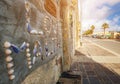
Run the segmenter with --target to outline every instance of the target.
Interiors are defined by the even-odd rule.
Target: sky
[[[89,29],[91,25],[94,25],[95,27],[95,31],[103,31],[101,25],[106,22],[107,23],[109,24],[109,29],[106,30],[109,31],[120,31],[120,0],[81,0],[82,6],[82,12],[80,14],[82,13],[82,21],[81,19],[82,25],[82,29],[83,31]],[[81,7],[79,3],[79,8]]]

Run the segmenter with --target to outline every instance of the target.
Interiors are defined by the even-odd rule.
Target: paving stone
[[[82,83],[83,84],[90,84],[87,78],[83,78]]]
[[[100,83],[103,84],[114,84],[110,81],[105,81],[104,83]]]
[[[109,76],[109,77],[115,84],[117,84],[115,83],[120,84],[120,79],[116,76]]]
[[[89,77],[90,84],[100,84],[99,79],[96,77]]]
[[[88,77],[86,72],[82,73],[82,78],[87,78]]]
[[[93,71],[86,71],[87,75],[90,77],[96,76],[95,72]]]

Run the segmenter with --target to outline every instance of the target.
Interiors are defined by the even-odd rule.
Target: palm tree
[[[91,34],[93,34],[95,27],[93,24],[90,28],[91,32]]]
[[[102,25],[102,27],[104,31],[104,35],[105,35],[105,31],[108,27],[109,29],[109,24],[105,23]]]
[[[94,30],[95,28],[95,26],[93,24],[90,28],[92,29],[90,30]]]

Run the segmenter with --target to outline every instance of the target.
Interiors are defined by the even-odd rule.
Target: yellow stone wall
[[[63,58],[64,64],[64,68],[65,72],[67,69],[68,71],[72,61],[71,58],[73,56],[74,56],[75,49],[79,47],[80,46],[80,42],[78,41],[80,41],[79,34],[80,30],[79,32],[80,28],[79,25],[79,21],[78,6],[78,1],[76,0],[61,0],[60,3],[61,7],[60,5],[60,14],[62,21],[62,31],[63,41],[62,39],[63,43],[63,54],[64,60]]]

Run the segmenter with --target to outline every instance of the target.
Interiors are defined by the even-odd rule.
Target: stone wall
[[[58,80],[60,76],[61,68],[60,62],[60,58],[58,56],[59,60],[55,60],[57,59],[57,58],[50,61],[42,66],[38,68],[34,71],[26,78],[22,84],[56,84],[56,83]],[[57,61],[57,63],[55,62]]]
[[[62,50],[61,45],[62,47],[61,34],[61,27],[58,23],[57,19],[49,14],[44,8],[43,3],[44,5],[44,0],[29,0],[25,2],[25,0],[0,0],[0,84],[21,84],[22,81],[30,74],[36,70],[36,71],[40,73],[40,74],[35,73],[35,74],[31,75],[36,78],[38,77],[39,81],[43,79],[44,76],[45,78],[44,82],[48,82],[46,84],[50,84],[50,83],[53,84],[54,81],[57,80],[58,74],[60,74],[61,69],[60,64],[61,66],[61,62],[56,62],[61,59],[62,54]],[[33,83],[34,79],[29,84],[45,84],[43,81],[39,82],[35,81],[37,83]],[[51,76],[50,78],[53,79],[48,83],[49,76]],[[23,84],[27,84],[28,83],[24,80]],[[45,76],[46,72],[48,76]],[[48,72],[50,70],[51,73]],[[27,78],[26,80],[29,81]],[[55,69],[55,74],[54,72]],[[40,77],[38,76],[41,75]]]

